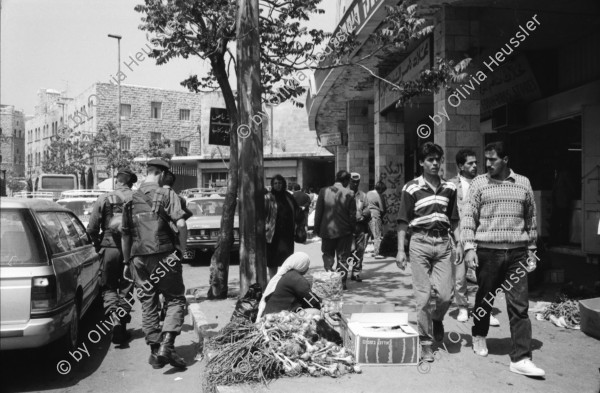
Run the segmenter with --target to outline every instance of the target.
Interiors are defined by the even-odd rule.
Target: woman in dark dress
[[[295,311],[310,308],[320,309],[320,299],[311,292],[311,285],[304,276],[309,269],[310,265],[310,260],[307,254],[301,252],[297,252],[287,258],[276,274],[272,278],[267,286],[259,305],[258,318],[264,314],[277,313],[284,310],[289,311]]]
[[[277,174],[271,179],[271,193],[276,203],[276,215],[274,233],[271,241],[267,243],[267,263],[270,279],[276,274],[278,269],[288,257],[294,253],[294,242],[295,224],[302,219],[301,211],[293,197],[287,190],[287,184],[285,179],[281,175]]]

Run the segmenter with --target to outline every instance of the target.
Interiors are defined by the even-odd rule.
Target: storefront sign
[[[325,147],[332,146],[342,145],[342,137],[341,133],[328,133],[324,134],[320,134],[320,142],[321,147]]]
[[[209,144],[214,145],[230,146],[230,131],[231,127],[230,120],[227,110],[223,108],[211,108],[210,113],[209,142]]]
[[[492,72],[487,73],[487,79],[482,83],[480,88],[481,96],[481,118],[490,117],[492,109],[504,104],[516,101],[529,101],[537,99],[541,97],[541,93],[537,82],[525,57],[521,55],[515,58],[514,61],[506,63]]]
[[[398,85],[404,81],[414,80],[424,68],[431,67],[433,63],[432,48],[431,38],[424,41],[395,69],[388,75],[385,79]],[[379,95],[381,112],[397,102],[400,97],[398,88],[388,83],[380,82]]]
[[[377,10],[385,3],[390,3],[390,0],[361,0],[353,2],[354,6],[347,12],[332,35],[332,37],[337,37],[341,31],[345,35],[349,35],[353,33],[358,35]],[[336,49],[333,45],[329,45],[325,50],[326,57],[318,63],[320,67],[331,65],[335,56]],[[323,83],[331,70],[317,70],[314,75],[316,88],[313,92],[313,94],[319,91]]]

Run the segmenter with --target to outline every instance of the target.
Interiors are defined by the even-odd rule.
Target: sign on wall
[[[227,110],[223,108],[211,108],[210,113],[209,141],[208,144],[215,145],[230,146],[230,127],[231,129],[230,119]]]
[[[388,75],[385,79],[399,85],[401,82],[414,80],[423,69],[433,65],[432,46],[432,41],[430,37],[424,41],[416,48],[411,53],[402,63]],[[380,111],[383,111],[397,102],[400,97],[400,92],[396,87],[388,83],[380,82],[379,94],[380,104]]]
[[[320,135],[320,142],[321,147],[335,146],[342,145],[342,137],[341,133],[326,133]]]

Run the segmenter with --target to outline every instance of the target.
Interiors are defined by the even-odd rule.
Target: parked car
[[[199,251],[212,253],[216,245],[221,225],[221,218],[223,211],[225,198],[220,196],[215,196],[211,197],[196,197],[187,199],[187,207],[194,215],[187,220],[188,234],[187,246],[184,255],[184,259],[194,259]],[[234,221],[234,242],[232,251],[239,251],[239,221],[238,210],[236,206]]]
[[[192,198],[203,197],[224,197],[227,190],[225,186],[220,188],[194,188],[183,190],[178,194],[187,200]]]
[[[91,241],[79,219],[69,210],[53,202],[38,199],[2,198],[0,205],[0,300],[1,304],[0,323],[0,350],[7,350],[40,347],[59,339],[66,350],[76,347],[81,317],[87,312],[100,291],[99,280],[100,260],[92,245]]]
[[[85,227],[88,225],[93,205],[99,196],[108,192],[104,190],[70,190],[62,193],[59,200],[55,201],[60,205],[70,210],[75,213]]]

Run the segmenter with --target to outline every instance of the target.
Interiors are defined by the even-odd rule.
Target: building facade
[[[406,48],[363,62],[380,80],[361,67],[347,67],[316,71],[307,104],[310,128],[322,139],[340,141],[327,148],[336,156],[336,169],[345,168],[362,174],[364,189],[380,180],[387,183],[386,197],[390,213],[386,220],[388,230],[395,230],[401,187],[409,180],[421,174],[416,154],[417,147],[427,141],[433,141],[444,148],[443,176],[448,179],[456,174],[455,154],[462,148],[470,148],[477,153],[480,174],[484,172],[483,149],[486,143],[501,140],[509,147],[511,168],[529,178],[535,191],[541,236],[552,245],[597,263],[600,246],[598,231],[600,216],[600,63],[599,3],[591,0],[576,0],[567,4],[557,3],[493,1],[482,0],[477,2],[439,1],[417,2],[419,13],[433,28],[433,33]],[[385,6],[398,4],[393,0],[340,0],[338,9],[342,12],[334,35],[341,30],[355,32],[360,43],[351,56],[363,57],[375,48],[369,36],[381,28],[387,13]],[[430,67],[440,58],[457,62],[466,57],[472,58],[465,80],[450,89],[419,97],[406,106],[397,106],[400,94],[393,84],[416,79],[421,71]],[[551,215],[561,209],[568,209],[568,216],[559,225]],[[320,62],[326,66],[332,55]]]
[[[0,105],[0,143],[1,147],[0,156],[0,163],[3,177],[7,174],[16,177],[24,177],[25,171],[25,117],[23,112],[15,109],[13,105]]]
[[[210,114],[212,108],[226,108],[221,92],[193,93],[127,85],[121,85],[120,119],[123,150],[138,152],[147,147],[150,141],[168,138],[171,142],[170,152],[173,156],[173,171],[178,177],[175,189],[215,186],[226,184],[229,147],[209,144]],[[26,160],[28,164],[27,174],[34,177],[42,171],[42,162],[47,157],[52,138],[69,130],[79,133],[84,140],[89,139],[110,122],[116,126],[120,122],[117,113],[119,107],[118,86],[110,83],[96,83],[71,99],[60,92],[49,89],[40,90],[34,116],[26,123]],[[291,182],[318,187],[326,184],[333,179],[333,162],[331,153],[318,147],[315,136],[307,127],[305,110],[288,103],[283,103],[273,108],[266,108],[263,122],[265,145],[265,160],[276,164],[266,165],[265,177],[268,182],[275,173],[283,172]],[[106,161],[97,156],[80,177],[80,188],[92,188],[111,176],[106,170]],[[271,117],[273,121],[272,133],[270,122]]]

